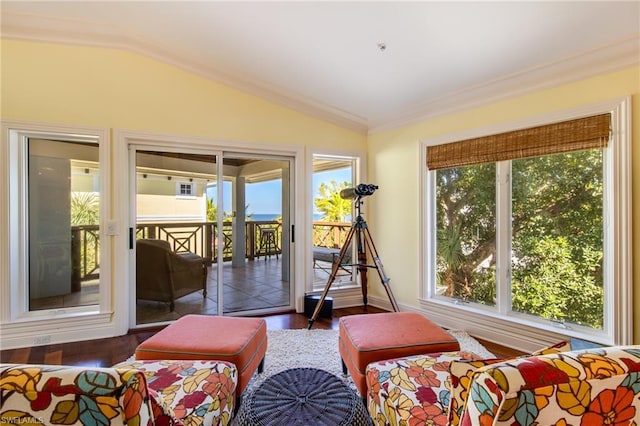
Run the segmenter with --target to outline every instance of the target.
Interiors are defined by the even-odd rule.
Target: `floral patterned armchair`
[[[451,384],[450,367],[453,362],[464,360],[478,360],[480,357],[470,352],[453,351],[410,356],[377,362],[368,365],[366,371],[368,410],[375,426],[399,425],[403,424],[412,425],[422,425],[426,424],[439,425],[448,425],[448,409],[450,405],[450,394]]]
[[[460,425],[606,425],[628,425],[640,423],[640,346],[630,347],[613,347],[528,357],[486,366],[476,372],[470,386]]]
[[[419,355],[372,363],[367,368],[368,408],[375,426],[385,426],[395,424],[419,425],[426,424],[439,425],[522,426],[545,425],[562,426],[577,425],[640,425],[640,346],[610,347],[571,351],[565,341],[549,348],[542,349],[534,354],[510,360],[482,359],[472,353],[454,352]]]
[[[141,426],[150,425],[174,426],[211,425],[225,425],[229,423],[234,411],[237,370],[233,364],[219,361],[179,361],[135,361],[131,363],[123,363],[111,368],[41,365],[0,364],[0,423],[14,424],[121,425]]]
[[[1,364],[0,369],[1,407],[0,412],[0,423],[15,424],[52,424],[81,425],[85,424],[144,425],[151,424],[152,409],[144,375],[137,370],[118,371],[108,368],[93,368],[47,365],[23,365]]]

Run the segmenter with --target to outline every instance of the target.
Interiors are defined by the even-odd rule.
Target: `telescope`
[[[379,188],[377,185],[369,184],[360,184],[355,187],[343,189],[340,193],[340,197],[343,199],[353,199],[371,195]]]
[[[311,329],[320,312],[324,302],[340,268],[347,265],[344,261],[348,253],[352,252],[353,248],[357,248],[357,263],[348,265],[356,267],[356,271],[360,276],[360,286],[362,290],[363,302],[366,310],[368,301],[367,296],[368,292],[367,269],[372,268],[377,270],[380,280],[387,293],[394,312],[398,312],[399,308],[389,285],[389,279],[385,274],[376,248],[367,225],[360,213],[360,208],[363,203],[361,198],[372,194],[380,187],[372,184],[360,184],[354,187],[341,190],[339,195],[343,199],[354,199],[355,219],[337,256],[333,258],[331,272],[322,294],[316,305],[315,311],[309,321],[308,329]],[[373,265],[368,264],[367,249],[371,252],[370,256],[373,261]],[[352,246],[354,236],[357,242]]]

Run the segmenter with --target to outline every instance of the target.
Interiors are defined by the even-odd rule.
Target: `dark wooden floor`
[[[133,330],[123,336],[62,344],[57,344],[0,351],[0,363],[19,363],[86,366],[109,367],[130,357],[140,343],[157,332],[161,328],[149,328],[140,330]],[[302,329],[308,327],[308,318],[302,314],[289,313],[265,316],[268,329]],[[338,329],[338,320],[341,316],[365,313],[363,306],[354,308],[334,309],[332,319],[318,318],[313,325],[313,329]],[[480,340],[487,349],[499,357],[507,357],[521,354],[511,349]],[[369,313],[384,312],[371,306],[367,309]]]

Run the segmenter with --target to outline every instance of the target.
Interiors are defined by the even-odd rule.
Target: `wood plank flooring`
[[[161,328],[148,328],[146,329],[132,330],[126,335],[117,337],[84,341],[70,343],[49,345],[0,351],[0,363],[19,363],[108,367],[125,360],[132,355],[139,344],[157,332]],[[268,329],[302,329],[308,327],[308,318],[302,314],[292,313],[265,316]],[[338,329],[338,321],[341,316],[357,314],[383,312],[379,309],[371,306],[366,310],[362,307],[335,309],[331,319],[319,318],[314,322],[313,329]],[[521,352],[480,340],[480,342],[498,357],[520,356]]]

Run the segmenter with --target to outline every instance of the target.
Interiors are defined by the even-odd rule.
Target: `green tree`
[[[213,199],[207,197],[206,201],[207,205],[206,209],[207,213],[207,221],[209,222],[213,222],[217,221],[217,205],[214,204]]]
[[[319,196],[314,199],[314,203],[317,210],[323,214],[322,220],[333,222],[345,222],[347,218],[352,212],[352,201],[343,199],[340,195],[341,191],[349,186],[347,181],[339,183],[333,180],[329,183],[324,182],[319,185]]]
[[[551,319],[565,320],[598,328],[602,326],[602,302],[603,298],[602,265],[603,253],[602,238],[603,220],[602,199],[603,183],[601,150],[586,150],[571,153],[523,159],[512,161],[511,173],[512,203],[511,207],[512,269],[512,309]],[[483,164],[436,171],[437,259],[438,284],[444,288],[447,295],[486,304],[495,304],[496,219],[495,164]]]
[[[93,193],[85,192],[71,192],[71,226],[95,225],[99,225],[99,197]],[[78,264],[82,265],[82,273],[83,275],[95,269],[97,266],[99,255],[99,243],[98,232],[94,231],[84,230],[84,237],[79,239],[81,258]]]
[[[213,199],[207,198],[206,202],[207,204],[207,222],[217,222],[217,212],[218,207],[214,204]],[[245,207],[246,219],[250,219],[253,213],[246,213],[249,207],[249,203]],[[229,219],[230,215],[226,212],[223,212],[223,220]]]
[[[495,290],[484,289],[486,296],[478,299],[472,298],[473,288],[480,285],[474,277],[483,262],[489,259],[491,270],[495,266],[495,188],[495,164],[483,164],[475,166],[446,169],[437,172],[437,242],[438,250],[437,267],[440,284],[447,287],[445,294],[466,300],[471,299],[481,303],[492,304]],[[488,275],[491,271],[484,271],[483,275]]]
[[[97,225],[99,222],[99,199],[95,194],[87,192],[72,192],[71,201],[71,226],[88,225]]]
[[[548,236],[536,242],[532,250],[528,252],[526,258],[520,259],[522,267],[514,268],[512,283],[513,301],[513,310],[528,313],[535,313],[543,318],[565,321],[601,329],[603,287],[596,285],[593,274],[585,273],[583,266],[594,268],[599,264],[600,256],[585,252],[583,258],[576,262],[575,255],[566,238]]]

